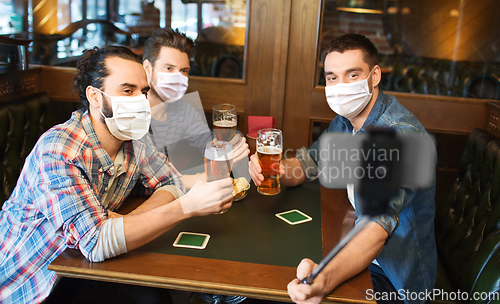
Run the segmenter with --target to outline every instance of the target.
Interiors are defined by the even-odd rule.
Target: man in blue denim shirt
[[[318,303],[340,284],[369,266],[375,290],[367,291],[367,299],[375,299],[380,303],[396,303],[400,302],[415,303],[427,302],[426,293],[432,292],[436,278],[437,257],[434,235],[434,202],[435,182],[431,187],[421,190],[399,189],[399,195],[391,200],[388,213],[375,218],[360,231],[339,253],[318,276],[312,285],[300,284],[298,279],[291,281],[288,286],[289,295],[295,303]],[[375,46],[366,37],[356,34],[347,34],[336,39],[327,46],[323,59],[325,70],[326,86],[325,91],[329,105],[338,115],[332,122],[326,132],[365,132],[366,126],[392,127],[398,132],[426,132],[415,116],[406,109],[392,96],[384,94],[378,86],[381,78],[380,68],[377,64],[378,52]],[[314,178],[305,173],[314,171],[318,153],[318,142],[315,142],[306,154],[315,161],[309,163],[302,157],[283,160],[281,170],[281,181],[283,185],[294,186]],[[263,178],[257,156],[252,155],[250,165],[250,172],[255,184],[259,185]],[[309,259],[304,259],[297,268],[297,278],[305,278],[317,265]],[[348,187],[349,199],[359,214],[359,198],[352,187]]]

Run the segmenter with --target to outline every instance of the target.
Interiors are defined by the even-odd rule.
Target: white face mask
[[[143,137],[149,130],[151,118],[151,113],[149,101],[144,94],[133,96],[111,96],[97,89],[102,93],[110,98],[113,113],[113,117],[107,118],[99,108],[100,113],[104,116],[106,125],[112,135],[121,140],[137,140]]]
[[[184,76],[179,72],[174,73],[158,72],[157,77],[156,90],[159,95],[163,101],[168,103],[172,103],[180,99],[185,93],[187,89],[188,85],[188,77]]]
[[[325,92],[328,104],[334,112],[349,119],[358,115],[366,106],[371,99],[373,92],[370,93],[368,82],[369,79],[373,70],[372,69],[367,79],[351,83],[339,83],[335,85],[325,87]]]

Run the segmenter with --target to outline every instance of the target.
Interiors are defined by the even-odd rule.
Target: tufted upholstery
[[[436,209],[436,235],[439,257],[454,288],[471,295],[475,292],[499,292],[500,286],[500,140],[483,130],[475,129],[470,135],[462,155],[457,179],[448,193]],[[466,303],[500,303],[500,301],[485,301],[469,299]]]
[[[0,207],[10,195],[16,184],[19,175],[24,164],[25,159],[31,151],[41,134],[55,124],[55,120],[49,97],[46,93],[36,93],[28,96],[18,98],[7,103],[0,104],[0,160],[2,164],[0,168],[0,181],[2,184],[2,188],[0,192]]]

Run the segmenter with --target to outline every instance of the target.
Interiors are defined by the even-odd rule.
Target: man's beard
[[[106,118],[110,118],[113,117],[113,113],[112,108],[108,100],[107,96],[106,96],[103,94],[102,93],[103,101],[102,113]],[[105,124],[105,119],[102,115],[101,117],[101,121]]]

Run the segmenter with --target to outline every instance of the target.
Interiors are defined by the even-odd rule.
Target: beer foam
[[[277,154],[282,153],[282,149],[277,147],[263,146],[257,148],[257,152],[264,154]]]
[[[229,128],[236,127],[237,123],[236,120],[221,120],[213,123],[214,126],[221,127],[225,127]]]
[[[233,152],[232,145],[228,144],[224,145],[220,145],[216,148],[214,147],[209,149],[205,149],[204,157],[209,160],[220,161],[227,161],[233,159]]]

